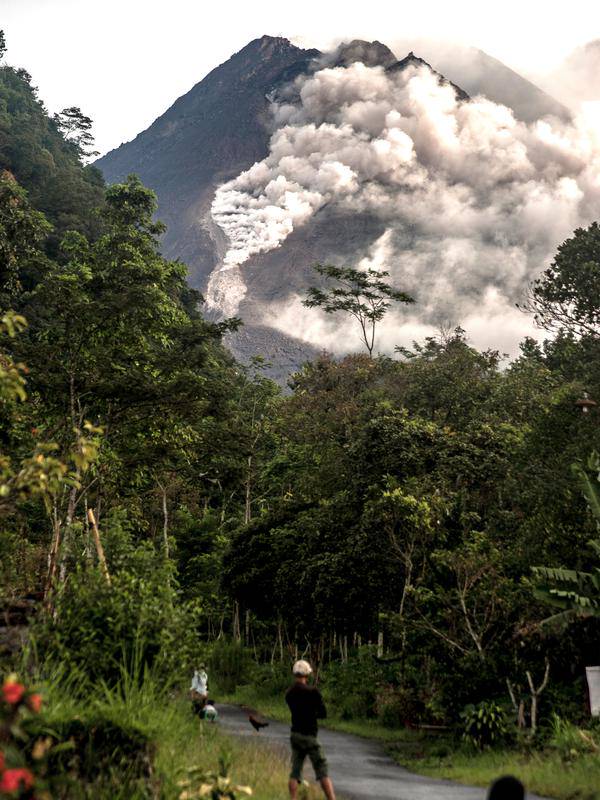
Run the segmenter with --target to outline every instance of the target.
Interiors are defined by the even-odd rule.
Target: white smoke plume
[[[548,75],[541,77],[540,81],[546,90],[551,93],[571,109],[578,110],[583,103],[600,100],[600,39],[596,39],[576,48],[560,65],[557,69]]]
[[[577,226],[600,216],[600,105],[591,105],[572,124],[549,118],[530,125],[517,121],[510,109],[478,96],[469,102],[459,102],[451,86],[441,83],[427,67],[412,65],[399,73],[355,63],[348,67],[323,68],[311,76],[297,79],[300,103],[273,105],[275,127],[268,156],[217,190],[211,215],[228,237],[229,249],[222,264],[209,279],[208,304],[234,314],[245,294],[242,265],[253,255],[279,247],[289,235],[327,205],[341,212],[374,214],[385,223],[386,233],[376,260],[391,273],[394,285],[414,295],[418,303],[394,322],[420,331],[444,319],[486,330],[486,322],[511,325],[519,336],[524,328],[514,307],[528,281],[548,263],[557,245]],[[304,321],[303,338],[315,339],[298,299],[292,298],[272,324],[295,336]],[[326,323],[320,323],[319,344],[331,345]]]

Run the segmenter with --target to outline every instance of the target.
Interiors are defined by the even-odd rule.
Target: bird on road
[[[259,733],[261,728],[267,727],[270,723],[263,721],[259,720],[253,713],[248,714],[248,719],[250,723],[257,733]]]

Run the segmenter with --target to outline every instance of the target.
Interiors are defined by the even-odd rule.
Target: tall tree
[[[53,514],[60,522],[67,547],[76,514],[81,514],[86,501],[98,508],[111,493],[127,491],[119,483],[119,474],[124,472],[139,492],[159,488],[177,466],[189,456],[189,448],[199,448],[206,440],[201,425],[206,416],[219,416],[217,390],[225,397],[215,377],[222,328],[205,322],[196,311],[187,311],[182,300],[189,304],[185,265],[165,260],[158,251],[158,237],[164,228],[152,218],[156,208],[156,196],[133,177],[108,189],[103,214],[105,233],[93,243],[78,233],[67,234],[63,243],[64,264],[54,264],[31,294],[25,307],[32,326],[20,349],[32,372],[31,384],[44,410],[44,426],[51,429],[62,453],[70,451],[87,419],[106,430],[97,470],[57,499]],[[163,543],[168,551],[168,523],[163,524]],[[167,498],[164,492],[161,498],[164,511]]]
[[[535,581],[534,592],[537,598],[563,610],[549,619],[565,622],[577,617],[593,616],[600,617],[600,539],[593,539],[588,542],[598,561],[590,572],[554,567],[533,567],[533,574]],[[600,458],[596,452],[590,456],[586,469],[578,464],[573,467],[580,482],[582,490],[597,527],[600,532],[600,489],[599,482]]]
[[[79,107],[74,106],[63,109],[61,112],[54,115],[54,119],[58,128],[66,140],[74,145],[81,160],[90,159],[99,154],[99,151],[93,150],[94,138],[91,132],[93,124],[91,118],[85,115]]]
[[[329,314],[342,312],[349,313],[359,323],[362,340],[371,358],[374,350],[376,326],[383,318],[393,302],[409,304],[415,301],[404,292],[395,289],[382,279],[390,276],[388,272],[369,269],[365,271],[331,265],[317,265],[313,269],[328,282],[327,288],[309,287],[307,297],[302,303],[309,308],[317,307]]]
[[[564,329],[576,335],[590,335],[597,337],[600,333],[600,225],[594,221],[587,229],[579,228],[575,230],[573,236],[561,244],[551,265],[544,272],[541,277],[532,284],[526,309],[534,313],[536,321],[540,326],[549,330]]]

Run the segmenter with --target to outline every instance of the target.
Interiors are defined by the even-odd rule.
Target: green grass
[[[43,689],[46,722],[51,726],[72,718],[114,720],[123,726],[138,729],[150,738],[154,746],[152,789],[138,788],[127,782],[125,773],[116,768],[114,775],[103,784],[82,790],[82,795],[97,800],[143,800],[151,796],[167,800],[176,800],[182,792],[178,782],[186,778],[188,768],[199,767],[204,771],[218,772],[220,759],[224,759],[230,766],[229,773],[234,783],[252,787],[255,800],[279,800],[286,796],[289,770],[289,756],[285,747],[269,746],[250,737],[242,739],[225,734],[217,724],[201,721],[191,713],[190,704],[185,695],[166,694],[149,678],[139,687],[133,682],[126,683],[121,691],[100,688],[84,699],[75,682],[60,680],[46,683]],[[312,786],[303,789],[305,800],[319,796]]]
[[[461,747],[452,737],[431,735],[405,729],[390,729],[373,720],[343,720],[334,716],[322,722],[323,727],[381,741],[384,747],[396,761],[414,772],[437,778],[444,778],[466,784],[488,787],[494,779],[503,774],[513,774],[522,780],[530,792],[558,800],[600,800],[600,753],[580,754],[576,759],[566,762],[555,751],[544,751],[527,753],[511,750],[476,752]],[[221,698],[223,702],[248,705],[270,718],[288,722],[289,713],[282,696],[266,697],[250,686],[241,686],[234,694]]]
[[[487,786],[499,775],[512,774],[522,780],[530,792],[561,800],[600,800],[600,756],[592,754],[580,756],[571,763],[565,763],[556,753],[542,752],[525,755],[512,751],[492,751],[476,754],[458,751],[444,757],[435,757],[427,754],[419,760],[406,756],[400,747],[395,753],[399,762],[411,769],[430,776],[445,778],[467,784]]]

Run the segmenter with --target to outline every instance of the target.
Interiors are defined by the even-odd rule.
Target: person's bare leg
[[[288,786],[291,800],[296,800],[298,791],[298,781],[294,779],[289,779]]]
[[[320,783],[323,790],[327,799],[328,800],[336,800],[335,795],[333,784],[330,778],[326,776],[326,778],[321,779]]]

